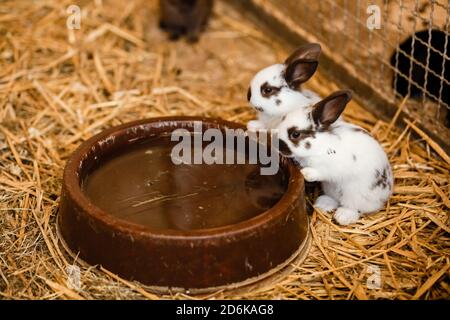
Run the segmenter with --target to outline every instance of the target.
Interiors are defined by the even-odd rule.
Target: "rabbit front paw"
[[[339,206],[338,202],[334,199],[330,197],[325,195],[320,195],[316,200],[313,206],[325,212],[330,212],[334,210]]]
[[[356,210],[342,207],[339,207],[336,211],[336,212],[333,218],[338,224],[343,225],[349,225],[354,223],[357,222],[360,217],[360,213]]]
[[[321,181],[321,176],[319,172],[315,169],[314,168],[306,167],[301,170],[302,175],[303,175],[305,180],[309,182]]]

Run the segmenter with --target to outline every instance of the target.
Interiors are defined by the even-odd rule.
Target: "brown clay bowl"
[[[203,128],[235,129],[244,128],[239,124],[221,120],[196,117],[166,117],[132,122],[106,130],[86,141],[77,149],[68,161],[64,173],[61,199],[58,218],[58,231],[67,250],[89,264],[100,265],[126,279],[139,281],[144,284],[158,288],[206,291],[250,284],[274,274],[294,260],[300,253],[305,254],[308,231],[308,224],[304,196],[304,182],[299,169],[290,161],[280,157],[280,169],[285,178],[285,191],[273,206],[254,216],[226,225],[214,225],[215,221],[208,227],[182,230],[185,225],[180,228],[157,228],[120,218],[96,205],[83,189],[84,182],[95,169],[102,166],[102,159],[118,152],[126,152],[137,143],[170,133],[180,127],[192,131],[194,121],[203,121]],[[110,192],[107,184],[102,192]],[[220,218],[221,208],[215,214]],[[144,165],[136,163],[136,168]],[[233,206],[232,201],[225,205]],[[184,212],[189,215],[189,210]]]

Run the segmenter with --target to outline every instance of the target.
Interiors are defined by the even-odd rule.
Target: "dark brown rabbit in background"
[[[205,27],[211,14],[213,4],[213,0],[160,0],[160,28],[168,32],[170,40],[175,40],[182,36],[187,36],[188,41],[195,42],[198,40],[199,35]]]

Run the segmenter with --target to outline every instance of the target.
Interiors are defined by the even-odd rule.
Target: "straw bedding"
[[[173,298],[361,299],[383,298],[404,299],[437,299],[450,297],[450,226],[449,222],[450,158],[411,121],[404,130],[396,127],[396,118],[388,122],[380,121],[353,101],[346,112],[347,119],[366,128],[383,144],[393,165],[396,185],[394,194],[385,210],[364,218],[354,226],[342,227],[333,223],[330,215],[316,211],[311,213],[312,249],[305,262],[283,278],[248,293],[219,292],[203,297],[191,297],[185,294],[157,295],[138,283],[126,281],[98,266],[84,266],[68,257],[59,246],[55,226],[62,172],[66,160],[80,143],[103,129],[129,121],[163,115],[206,115],[245,123],[256,115],[247,105],[245,95],[249,80],[257,70],[284,58],[287,54],[285,49],[228,5],[218,2],[210,27],[198,44],[190,45],[182,41],[171,44],[156,27],[157,2],[147,0],[79,1],[82,11],[81,30],[66,29],[66,9],[71,3],[67,1],[47,0],[43,1],[3,1],[0,8],[0,297],[4,299],[150,299]],[[307,86],[324,95],[338,88],[319,72]],[[81,289],[72,288],[67,282],[67,267],[70,263],[81,267]],[[380,271],[381,286],[377,289],[367,285],[375,269]]]

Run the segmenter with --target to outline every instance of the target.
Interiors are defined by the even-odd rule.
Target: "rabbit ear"
[[[286,81],[291,88],[297,88],[301,84],[305,82],[311,78],[316,71],[318,66],[318,62],[314,60],[308,59],[299,59],[288,65],[285,71],[284,76]]]
[[[320,126],[326,128],[337,120],[344,110],[346,106],[352,97],[352,92],[349,90],[343,90],[335,92],[326,98],[319,102],[313,107],[312,116],[315,123]]]
[[[293,63],[297,60],[304,59],[310,59],[316,61],[317,61],[321,53],[321,46],[317,43],[311,43],[306,45],[302,46],[297,49],[286,59],[285,64],[289,65]]]
[[[296,50],[286,59],[285,64],[286,66],[285,79],[289,86],[293,88],[297,88],[300,84],[305,82],[310,79],[317,69],[318,65],[318,59],[321,53],[321,46],[316,43],[312,43],[300,47]]]

